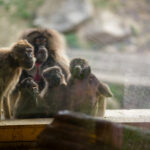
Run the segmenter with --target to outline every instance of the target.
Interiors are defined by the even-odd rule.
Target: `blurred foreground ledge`
[[[0,149],[36,149],[44,147],[48,149],[52,149],[78,150],[102,149],[107,150],[119,149],[122,150],[124,149],[149,150],[150,144],[150,110],[106,110],[106,118],[96,118],[87,116],[83,114],[69,112],[67,111],[61,112],[53,119],[34,119],[18,120],[0,121]],[[37,136],[38,138],[38,146],[37,143]],[[139,128],[133,126],[143,127]],[[133,125],[131,126],[127,125]]]

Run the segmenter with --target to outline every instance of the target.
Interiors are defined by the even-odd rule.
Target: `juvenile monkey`
[[[32,44],[30,44],[25,40],[21,40],[17,42],[10,48],[2,49],[0,49],[0,69],[1,67],[0,76],[0,104],[3,100],[4,98],[5,102],[5,104],[9,104],[9,97],[16,85],[19,80],[21,73],[23,69],[27,70],[31,69],[34,65],[35,61]],[[5,117],[9,118],[10,112],[9,107],[8,105],[8,108],[5,109],[5,107],[3,108],[4,110]],[[0,107],[0,113],[1,111],[1,105]],[[8,110],[9,112],[7,112]]]
[[[46,84],[44,89],[42,91],[40,95],[45,101],[49,107],[49,116],[54,116],[57,112],[58,111],[62,109],[65,109],[66,105],[65,100],[66,89],[66,85],[65,78],[60,67],[56,66],[48,68],[43,71],[43,76]]]
[[[36,118],[47,117],[47,111],[48,111],[46,106],[44,102],[39,96],[39,92],[37,83],[35,83],[33,79],[29,77],[21,81],[21,82],[19,86],[19,97],[15,105],[13,116],[13,118],[19,118],[17,119],[24,118]]]
[[[113,95],[112,94],[108,86],[105,84],[99,81],[94,74],[91,73],[91,69],[87,61],[83,59],[79,58],[74,58],[70,63],[70,68],[71,76],[69,81],[68,82],[67,94],[68,94],[67,98],[70,102],[70,106],[71,110],[97,116],[104,116],[105,111],[106,107],[106,101],[105,97],[110,97]]]

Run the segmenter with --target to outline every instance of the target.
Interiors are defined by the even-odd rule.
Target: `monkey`
[[[65,109],[66,105],[65,99],[66,89],[66,83],[64,75],[62,72],[61,68],[57,66],[53,66],[55,67],[50,67],[44,70],[43,73],[43,77],[45,81],[45,88],[41,91],[40,95],[46,102],[46,103],[49,107],[49,116],[52,117],[60,110]]]
[[[39,118],[48,117],[47,112],[48,112],[48,108],[44,102],[39,96],[39,92],[38,85],[31,77],[28,77],[21,81],[20,85],[19,86],[19,97],[14,107],[13,116],[14,119],[32,118]]]
[[[70,78],[68,82],[67,89],[67,97],[70,109],[71,110],[73,111],[85,113],[89,115],[99,116],[103,117],[105,112],[106,106],[106,101],[105,97],[112,97],[112,95],[111,91],[107,85],[97,79],[97,77],[91,72],[91,68],[86,60],[81,58],[74,58],[70,63],[70,70],[71,74]]]
[[[65,76],[65,80],[67,81],[69,77],[70,74],[69,69],[69,62],[64,50],[65,50],[65,43],[60,33],[52,29],[41,29],[35,28],[33,29],[29,29],[23,32],[21,36],[20,35],[20,39],[26,39],[29,43],[33,45],[34,49],[34,53],[36,58],[38,57],[38,51],[41,49],[46,49],[48,53],[48,57],[45,62],[41,65],[40,70],[41,70],[40,75],[41,78],[41,71],[49,67],[56,66],[56,65],[60,67],[61,68],[63,73]],[[45,87],[40,85],[44,85],[43,81],[42,80],[39,84],[40,90],[41,90]],[[22,75],[23,77],[25,74],[26,78],[28,75],[28,71],[24,71]],[[36,77],[35,73],[33,78],[37,78]]]
[[[33,46],[30,44],[25,40],[21,40],[17,42],[11,47],[9,48],[0,49],[0,69],[1,67],[0,76],[0,103],[4,101],[2,100],[6,101],[4,103],[9,105],[9,97],[19,80],[21,73],[23,69],[26,70],[32,69],[35,63],[35,59],[33,51]],[[4,110],[4,114],[6,118],[9,118],[10,113],[10,106],[7,106],[9,107],[5,109],[5,105],[3,109]],[[0,107],[0,114],[1,112],[1,105]],[[9,112],[7,112],[8,110]]]
[[[18,83],[15,89],[10,96],[11,102],[10,100],[11,105],[10,103],[11,109],[10,107],[11,111],[11,116],[13,113],[15,103],[17,100],[19,96],[19,91],[20,83],[22,80],[28,77],[29,77],[33,78],[35,82],[39,85],[38,88],[40,92],[42,88],[43,89],[45,83],[44,80],[40,74],[41,74],[42,68],[41,70],[41,65],[46,61],[48,57],[48,53],[46,48],[42,47],[41,47],[36,54],[36,59],[35,66],[30,70],[28,70],[28,74],[26,76],[26,71],[23,70],[24,74],[23,72],[24,76],[21,76],[20,82]],[[4,105],[8,106],[7,105],[7,104],[4,103]]]

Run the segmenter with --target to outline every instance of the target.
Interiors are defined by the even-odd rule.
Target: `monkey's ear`
[[[13,51],[11,54],[10,52],[10,57],[16,60],[16,57]]]
[[[105,84],[101,82],[100,81],[98,88],[98,92],[102,95],[106,97],[112,97],[113,95],[109,87],[107,87],[109,86]]]
[[[48,73],[45,69],[42,74],[42,75],[45,79],[48,78]]]

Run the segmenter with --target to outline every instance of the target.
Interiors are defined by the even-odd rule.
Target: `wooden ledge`
[[[131,109],[127,110],[126,108],[126,110],[122,109],[123,110],[107,110],[105,115],[105,119],[116,122],[126,123],[130,122],[128,123],[133,122],[150,122],[150,109]]]
[[[9,126],[27,126],[36,125],[34,126],[39,125],[45,125],[49,124],[54,120],[51,118],[40,118],[38,119],[22,119],[8,120],[4,120],[0,121],[0,127]]]
[[[46,126],[46,125],[50,124],[53,120],[52,118],[47,119],[43,118],[45,119],[30,119],[6,120],[0,121],[0,143],[9,142],[7,143],[16,142],[34,142],[39,134]],[[112,121],[125,124],[141,127],[148,129],[150,129],[150,109],[148,110],[144,110],[141,109],[137,110],[108,110],[106,111],[106,115],[104,119],[111,121]]]
[[[131,109],[127,110],[121,109],[123,110],[106,110],[106,113],[104,118],[103,119],[116,122],[121,123],[139,122],[145,122],[150,123],[150,109]],[[9,120],[4,120],[0,121],[0,127],[5,126],[18,126],[35,125],[45,125],[49,124],[54,120],[51,118],[41,118],[39,119],[25,119]],[[98,118],[102,119],[101,117],[95,117]]]

